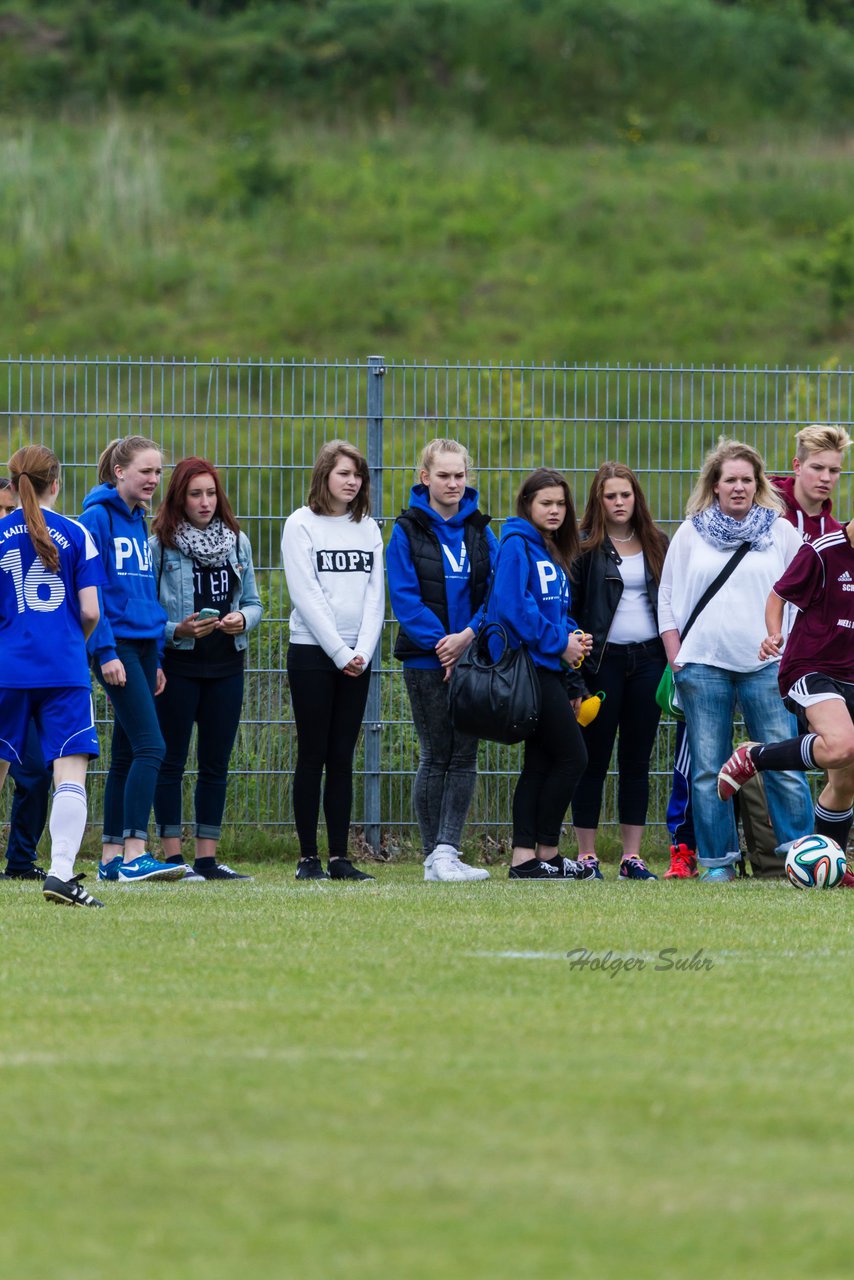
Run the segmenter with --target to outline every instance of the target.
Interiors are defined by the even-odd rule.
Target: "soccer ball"
[[[801,889],[829,889],[839,885],[847,868],[845,855],[838,843],[829,836],[818,834],[812,834],[794,841],[787,852],[785,864],[787,878],[794,887]]]

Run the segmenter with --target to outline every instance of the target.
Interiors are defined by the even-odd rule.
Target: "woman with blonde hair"
[[[361,881],[373,879],[353,866],[348,855],[354,753],[368,697],[372,658],[380,636],[384,615],[384,588],[381,532],[370,514],[370,479],[367,461],[358,449],[343,440],[332,440],[321,447],[311,475],[308,502],[286,519],[282,539],[282,553],[291,607],[287,671],[297,735],[297,760],[293,781],[293,804],[300,849],[296,878],[302,880],[331,879]],[[321,791],[328,838],[328,872],[323,870],[317,846]]]
[[[688,519],[677,529],[666,555],[659,593],[659,627],[684,713],[692,765],[693,801],[698,860],[706,881],[731,881],[740,855],[733,806],[717,799],[717,773],[732,751],[732,723],[737,702],[751,738],[778,742],[793,736],[793,720],[776,695],[778,658],[764,662],[757,657],[765,634],[764,607],[769,593],[802,544],[796,529],[781,517],[783,502],[767,479],[762,456],[748,444],[722,438],[706,459],[686,508]],[[812,801],[803,775],[788,771],[766,777],[769,814],[780,846],[812,830]]]
[[[55,788],[50,818],[51,864],[42,886],[45,899],[69,906],[100,907],[104,905],[85,891],[73,869],[88,818],[85,780],[89,759],[99,755],[85,642],[99,620],[98,588],[104,581],[103,567],[94,544],[83,526],[51,510],[60,486],[60,464],[51,450],[37,444],[19,449],[9,462],[12,488],[20,506],[0,522],[3,549],[0,558],[0,645],[4,657],[0,685],[0,785],[11,763],[21,763],[31,720],[35,723],[44,760],[52,764]]]
[[[150,439],[134,435],[112,441],[99,456],[98,483],[85,497],[80,522],[89,530],[103,560],[107,580],[101,591],[101,618],[88,643],[97,679],[107,693],[115,715],[109,768],[104,795],[104,827],[99,880],[129,883],[184,877],[184,866],[158,861],[147,850],[148,831],[154,793],[165,749],[154,702],[166,683],[160,660],[167,615],[158,601],[145,516],[146,510],[160,482],[163,464],[160,448]]]
[[[487,870],[470,866],[461,859],[461,836],[476,785],[478,740],[453,728],[448,711],[448,680],[456,662],[475,635],[498,545],[488,526],[490,517],[479,511],[477,490],[470,485],[470,458],[464,446],[455,440],[439,438],[430,441],[422,452],[409,506],[397,519],[390,541],[387,560],[390,601],[400,626],[394,652],[403,661],[405,682],[419,744],[419,763],[414,785],[414,805],[422,842],[425,880],[459,882],[488,879]]]

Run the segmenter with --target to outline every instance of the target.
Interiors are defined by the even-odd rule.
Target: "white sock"
[[[51,839],[51,862],[49,874],[65,881],[71,880],[74,873],[74,862],[82,841],[87,818],[87,801],[85,788],[76,783],[66,782],[56,788],[51,809],[49,827]]]

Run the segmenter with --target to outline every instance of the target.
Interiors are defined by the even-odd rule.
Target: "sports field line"
[[[312,1060],[363,1061],[376,1055],[363,1048],[316,1048],[303,1046],[265,1047],[254,1047],[243,1049],[222,1049],[210,1044],[203,1051],[181,1050],[182,1060],[204,1062],[213,1058],[236,1061],[263,1061],[297,1063]],[[120,1054],[81,1054],[38,1051],[0,1052],[0,1069],[67,1066],[72,1063],[78,1066],[119,1067],[127,1063],[128,1056]]]

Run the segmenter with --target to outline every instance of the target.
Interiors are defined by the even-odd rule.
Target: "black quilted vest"
[[[429,517],[417,508],[408,508],[396,519],[409,539],[412,559],[423,602],[439,619],[447,635],[449,630],[449,625],[443,553]],[[470,566],[470,596],[473,616],[482,604],[485,597],[490,575],[489,545],[484,532],[492,517],[475,510],[464,521],[464,542]],[[400,627],[394,649],[394,656],[401,660],[433,652],[418,647]]]

